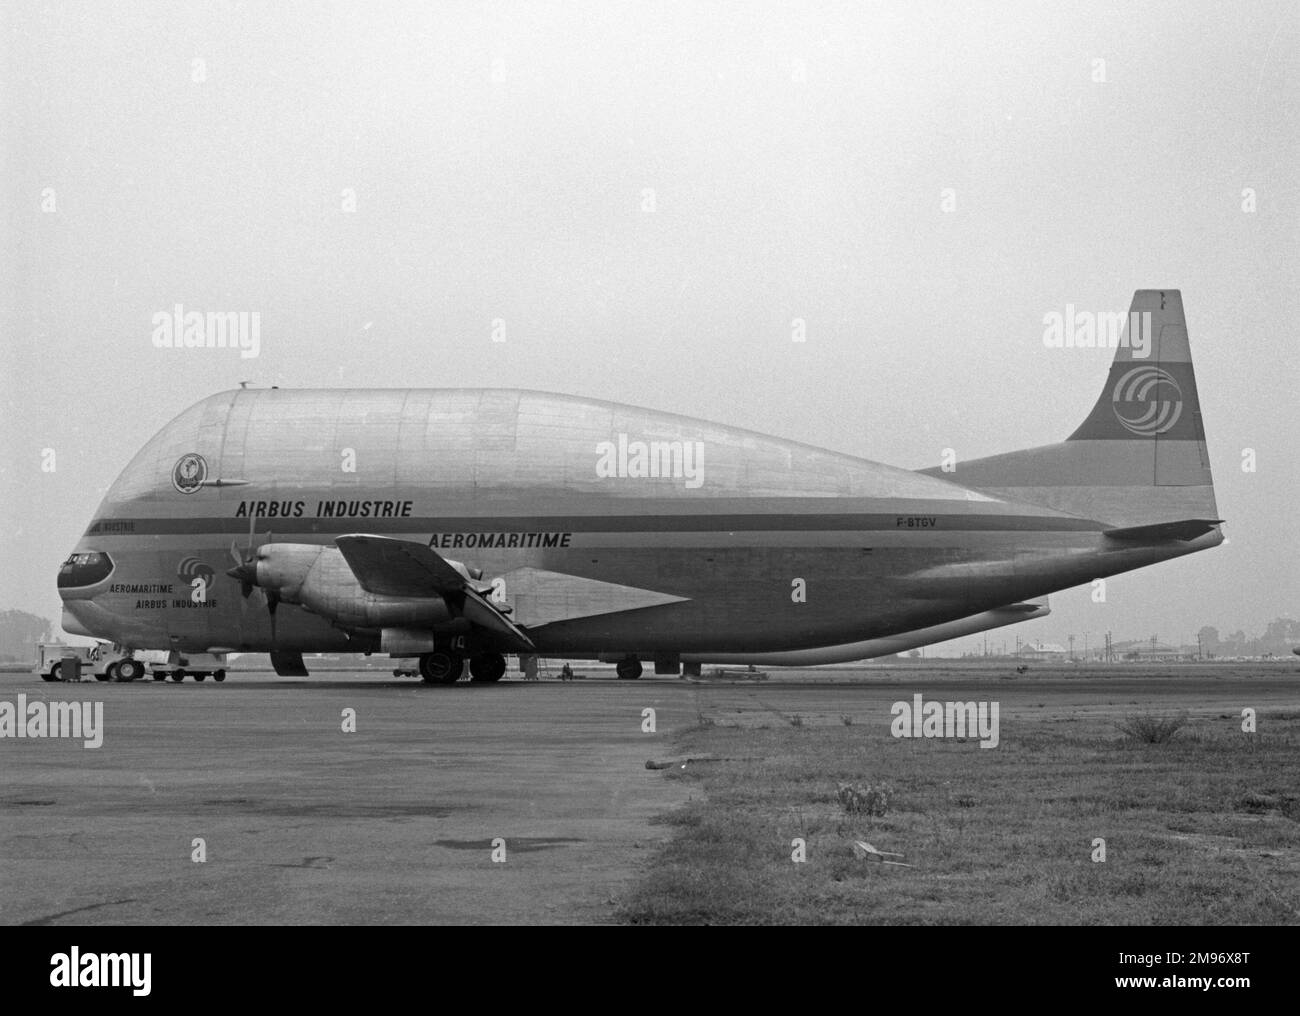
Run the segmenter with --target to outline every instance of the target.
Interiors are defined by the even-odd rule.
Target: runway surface
[[[297,681],[234,672],[225,684],[48,684],[26,674],[0,674],[0,702],[48,700],[103,702],[105,735],[99,750],[69,740],[0,738],[0,924],[411,923],[562,923],[607,921],[650,853],[670,832],[650,819],[681,805],[693,790],[645,767],[646,760],[673,757],[673,732],[707,719],[757,726],[798,714],[806,725],[839,724],[846,714],[863,724],[888,724],[890,703],[922,691],[927,698],[1000,700],[1004,739],[1019,716],[1062,719],[1142,709],[1221,713],[1300,707],[1300,676],[1294,667],[1240,667],[1082,678],[1060,673],[1007,678],[1006,674],[897,667],[854,683],[852,674],[747,682],[688,682],[668,678],[432,687],[387,677],[324,673]],[[645,708],[655,709],[656,733],[642,732]],[[346,709],[356,709],[356,732],[341,730]],[[505,840],[505,862],[491,859],[496,838]],[[195,837],[204,840],[206,861],[193,861]]]
[[[48,684],[18,675],[0,676],[0,701],[18,696],[104,702],[104,746],[87,751],[79,741],[0,739],[0,923],[433,923],[596,922],[606,918],[643,857],[668,834],[647,819],[680,804],[688,792],[645,767],[675,726],[695,717],[679,687],[653,682],[429,687],[410,681],[315,679],[294,684],[233,674],[225,684]],[[656,708],[659,734],[641,733],[643,707]],[[343,709],[356,709],[356,733],[341,732]],[[191,861],[195,837],[205,840],[206,862]],[[492,861],[493,839],[505,839],[505,863]]]

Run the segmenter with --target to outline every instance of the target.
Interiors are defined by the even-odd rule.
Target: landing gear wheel
[[[628,657],[618,662],[616,666],[616,670],[618,678],[623,680],[638,679],[642,673],[642,663],[635,657]]]
[[[119,668],[118,664],[110,664],[102,674],[96,673],[95,676],[98,681],[104,682],[115,681],[119,680]]]
[[[137,680],[144,675],[144,666],[138,661],[132,659],[119,661],[116,665],[117,676],[116,679],[123,682],[129,682]]]
[[[419,667],[421,676],[426,683],[453,684],[460,678],[464,660],[460,655],[438,650],[420,656]]]
[[[208,676],[206,672],[196,672],[194,675],[194,680],[197,682],[201,682],[205,681],[206,677]]]
[[[170,676],[173,681],[178,683],[183,681],[187,673],[182,669],[177,669],[172,672]]]
[[[215,682],[219,683],[224,682],[227,673],[223,670],[217,670],[212,675]]]
[[[45,678],[48,681],[58,682],[62,681],[62,667],[61,663],[56,663],[51,668],[49,676]]]
[[[469,665],[472,682],[497,682],[504,676],[506,669],[506,659],[501,653],[484,653],[471,657]]]

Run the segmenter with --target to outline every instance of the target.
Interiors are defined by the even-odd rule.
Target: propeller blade
[[[231,541],[230,552],[232,557],[237,565],[225,572],[229,576],[241,582],[241,595],[248,600],[256,587],[256,573],[257,551],[253,545],[256,516],[250,516],[250,524],[246,555],[241,555],[238,550],[235,541]],[[268,530],[267,543],[273,542],[273,533]]]
[[[276,613],[280,600],[279,595],[273,591],[267,591],[267,607],[270,620],[271,634],[271,640],[273,646],[276,642]]]

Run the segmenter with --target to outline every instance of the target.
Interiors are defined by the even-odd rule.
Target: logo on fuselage
[[[187,453],[181,457],[173,468],[172,481],[175,488],[181,493],[188,494],[195,492],[200,488],[207,476],[207,464],[203,457],[196,453]]]
[[[1134,368],[1126,372],[1115,385],[1112,396],[1112,406],[1118,422],[1133,434],[1149,437],[1167,432],[1176,424],[1181,415],[1183,405],[1181,389],[1171,375],[1163,370],[1149,365]]]
[[[192,556],[187,556],[180,561],[177,574],[178,578],[187,585],[191,584],[195,578],[202,578],[210,584],[215,574],[215,569]]]

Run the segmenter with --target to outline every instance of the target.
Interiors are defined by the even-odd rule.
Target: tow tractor
[[[133,651],[124,649],[118,644],[101,643],[91,646],[71,646],[61,643],[42,642],[37,645],[37,659],[36,670],[45,682],[63,681],[62,666],[64,658],[72,656],[80,660],[82,673],[87,677],[91,676],[100,681],[133,681],[145,675],[145,665],[134,658]]]

